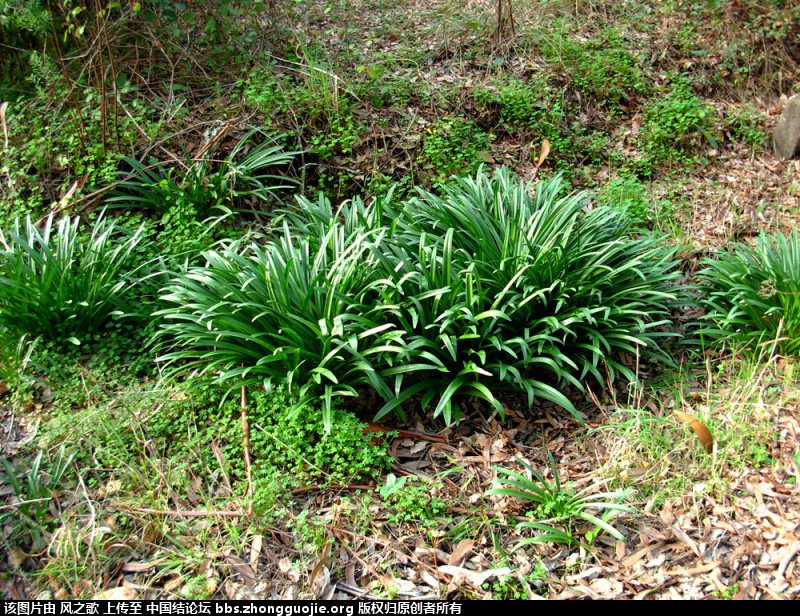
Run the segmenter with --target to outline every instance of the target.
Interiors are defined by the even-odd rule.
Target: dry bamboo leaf
[[[262,548],[263,540],[263,535],[255,535],[251,546],[250,555],[249,559],[250,565],[254,572],[258,570],[258,563]]]
[[[670,528],[677,539],[692,550],[692,551],[698,558],[702,558],[702,553],[697,544],[681,527],[674,523]]]
[[[464,539],[458,543],[448,560],[448,565],[459,565],[469,554],[472,550],[475,544],[474,540]]]
[[[310,575],[309,585],[315,598],[320,599],[324,597],[330,586],[330,571],[327,566],[324,565],[324,561],[321,559],[313,569]]]
[[[8,146],[8,133],[6,121],[6,111],[8,107],[9,103],[4,101],[0,106],[0,125],[2,125],[3,134],[4,138],[4,146],[7,150]]]
[[[345,570],[345,577],[346,583],[350,586],[359,590],[359,586],[356,582],[355,577],[355,562],[351,561],[346,564]]]
[[[537,170],[541,166],[549,154],[550,152],[550,143],[548,139],[544,139],[541,146],[540,153],[539,157],[536,163]]]
[[[132,562],[126,563],[121,567],[121,571],[125,573],[139,573],[148,571],[156,567],[158,564],[167,559],[160,559],[150,562],[146,562],[134,563]]]
[[[682,420],[689,424],[707,453],[711,453],[713,449],[713,436],[705,425],[692,415],[676,409],[674,412]]]
[[[102,592],[94,596],[92,600],[103,600],[107,601],[112,600],[132,600],[137,598],[137,593],[135,589],[125,586],[121,586],[119,587],[110,589]]]
[[[510,574],[512,570],[506,567],[486,570],[480,572],[474,571],[460,567],[445,565],[438,568],[439,572],[455,577],[463,577],[469,584],[478,589],[488,580],[497,577],[502,577]]]
[[[693,567],[673,569],[663,572],[667,576],[677,577],[686,576],[695,576],[715,570],[720,566],[720,561],[714,561],[712,562],[703,564]]]
[[[245,582],[251,587],[256,583],[257,579],[254,569],[244,560],[234,555],[229,555],[227,558],[232,570],[240,575]]]
[[[181,586],[183,582],[182,578],[178,575],[165,582],[162,587],[164,592],[172,592]]]
[[[247,600],[257,600],[263,598],[243,584],[238,584],[229,579],[224,582],[223,589],[224,595],[230,600],[240,601]]]

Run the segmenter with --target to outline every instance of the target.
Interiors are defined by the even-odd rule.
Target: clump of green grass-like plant
[[[282,237],[265,247],[229,245],[220,250],[205,253],[206,266],[191,268],[178,276],[166,288],[161,298],[167,307],[156,314],[165,320],[161,330],[162,359],[182,372],[199,371],[214,375],[214,381],[234,389],[243,385],[284,385],[298,388],[301,402],[322,401],[326,424],[329,428],[333,397],[356,394],[358,385],[372,385],[384,396],[391,395],[364,355],[367,339],[386,326],[370,316],[371,305],[366,295],[378,261],[371,248],[380,241],[381,233],[345,234],[343,227],[333,226],[313,241],[286,230]]]
[[[438,399],[435,414],[442,413],[447,421],[457,414],[454,395],[466,394],[483,398],[501,409],[495,393],[503,389],[528,393],[529,405],[539,396],[575,413],[562,388],[570,384],[580,389],[587,376],[602,382],[620,375],[632,380],[636,377],[620,358],[622,351],[662,361],[667,360],[659,345],[670,304],[676,299],[670,287],[677,274],[672,250],[662,246],[651,236],[629,237],[625,222],[612,210],[600,207],[586,212],[587,193],[560,196],[563,186],[559,177],[538,183],[532,196],[526,184],[503,169],[493,174],[461,179],[440,196],[425,192],[406,206],[395,224],[392,246],[383,253],[383,270],[389,274],[383,293],[387,311],[404,335],[393,340],[403,348],[403,362],[393,365],[396,398],[387,405],[390,409],[415,393],[424,391],[423,402]],[[407,387],[396,386],[402,378],[409,378]]]
[[[761,233],[753,246],[738,244],[719,254],[717,258],[706,260],[705,267],[698,275],[700,282],[700,303],[707,309],[701,332],[712,341],[750,347],[777,342],[777,349],[782,353],[796,355],[800,350],[800,246],[795,229],[789,236],[777,234],[771,236]]]
[[[41,336],[54,342],[79,344],[82,337],[99,331],[114,315],[131,311],[127,299],[134,282],[133,267],[134,253],[142,238],[142,226],[131,232],[102,217],[95,222],[90,231],[84,233],[77,218],[64,217],[56,223],[52,215],[45,219],[40,228],[28,218],[24,223],[16,219],[8,232],[0,231],[0,327],[15,335]]]
[[[671,286],[677,274],[672,251],[650,236],[629,236],[624,220],[607,207],[586,211],[587,194],[561,196],[562,182],[557,178],[537,184],[535,197],[524,183],[503,169],[492,176],[458,179],[439,196],[423,191],[405,204],[393,204],[390,197],[365,205],[358,199],[331,213],[329,202],[298,199],[299,210],[285,214],[283,235],[264,247],[230,247],[205,254],[208,267],[190,269],[177,277],[165,291],[161,343],[167,349],[163,357],[182,371],[200,370],[233,387],[264,382],[299,388],[301,401],[319,400],[328,419],[334,398],[369,386],[385,401],[377,416],[403,409],[403,405],[417,399],[448,423],[458,419],[465,397],[481,398],[503,413],[498,394],[504,390],[527,393],[529,404],[541,397],[579,415],[562,389],[569,384],[581,390],[587,377],[603,383],[618,376],[635,379],[621,354],[667,360],[659,344],[674,296]]]
[[[488,493],[497,496],[508,496],[521,499],[532,505],[531,519],[519,523],[518,528],[539,531],[539,535],[521,540],[514,548],[518,549],[531,543],[548,542],[576,545],[580,543],[579,525],[589,524],[594,528],[584,534],[589,545],[603,530],[621,542],[626,540],[620,531],[611,524],[611,519],[621,513],[633,511],[630,507],[621,503],[629,495],[627,490],[599,493],[593,492],[595,486],[591,485],[576,492],[572,489],[562,485],[552,454],[547,453],[553,480],[549,482],[527,462],[521,459],[516,460],[524,467],[527,475],[501,467],[493,467],[497,474],[496,486]]]
[[[114,194],[107,201],[117,207],[150,209],[164,216],[177,209],[190,210],[199,220],[213,215],[215,209],[231,207],[236,203],[248,198],[266,201],[275,195],[278,190],[290,187],[295,182],[274,173],[275,169],[289,165],[293,160],[295,153],[286,151],[274,140],[269,139],[257,146],[249,147],[250,140],[256,131],[249,131],[235,146],[225,159],[215,164],[208,155],[186,161],[185,170],[180,170],[162,163],[155,162],[148,164],[128,156],[123,160],[130,168],[130,172],[120,172],[121,177]]]

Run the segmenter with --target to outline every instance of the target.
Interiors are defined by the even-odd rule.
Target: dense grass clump
[[[82,338],[100,330],[114,314],[132,310],[127,300],[134,281],[132,271],[135,250],[142,238],[142,226],[132,232],[121,228],[109,219],[99,218],[88,233],[79,228],[79,218],[64,217],[56,223],[52,214],[38,227],[28,218],[24,223],[17,219],[9,232],[0,231],[0,328],[19,336],[26,335],[41,336],[57,343],[71,342],[78,345]]]
[[[707,310],[702,331],[710,340],[752,347],[761,343],[768,344],[778,340],[777,348],[782,353],[796,355],[800,350],[800,247],[797,230],[787,237],[781,234],[771,236],[761,233],[753,247],[740,243],[719,254],[718,258],[705,260],[705,268],[697,275],[700,280],[701,303]]]
[[[170,364],[175,363],[181,371],[192,370],[213,374],[216,382],[236,387],[240,384],[286,384],[289,388],[298,387],[301,401],[323,399],[326,422],[330,420],[333,397],[356,394],[355,387],[368,383],[388,395],[360,351],[372,330],[383,328],[371,315],[371,303],[367,296],[368,286],[374,275],[377,259],[373,246],[380,242],[381,233],[360,233],[348,237],[341,227],[332,226],[313,240],[293,234],[287,228],[282,237],[265,247],[253,245],[242,247],[234,243],[205,254],[206,266],[190,268],[171,282],[160,299],[168,306],[158,314],[164,318],[161,334],[163,344],[170,349],[162,358]]]
[[[282,146],[270,139],[249,149],[249,141],[257,131],[253,130],[247,133],[235,146],[224,160],[215,163],[209,156],[185,161],[185,170],[157,163],[146,164],[132,157],[125,157],[124,162],[132,170],[119,172],[120,179],[113,195],[107,201],[117,207],[150,209],[164,217],[176,210],[190,211],[201,220],[219,213],[214,211],[233,207],[243,199],[267,201],[274,197],[279,190],[291,187],[294,182],[272,171],[290,165],[296,152],[285,152]]]
[[[425,393],[422,400],[439,399],[435,410],[448,420],[458,412],[455,395],[465,394],[486,399],[500,409],[495,393],[502,390],[527,392],[530,405],[538,396],[575,411],[561,389],[568,383],[580,389],[587,376],[602,382],[619,374],[635,378],[619,357],[622,351],[666,360],[658,346],[670,303],[676,299],[669,288],[676,275],[672,250],[659,246],[654,237],[629,237],[625,221],[612,210],[600,207],[587,212],[587,193],[562,196],[563,184],[559,177],[538,183],[532,196],[527,185],[503,169],[490,176],[484,174],[462,179],[439,196],[422,191],[399,215],[390,248],[382,256],[383,270],[389,275],[382,290],[390,319],[404,332],[402,340],[408,349],[403,366],[393,367],[398,379],[406,374],[411,387],[396,392],[399,401],[417,391]]]
[[[425,191],[403,204],[392,203],[391,197],[366,205],[357,199],[332,213],[328,202],[298,199],[299,209],[285,217],[283,235],[264,247],[229,248],[206,254],[207,267],[187,270],[172,282],[161,299],[166,302],[161,340],[170,350],[164,356],[182,370],[208,371],[219,381],[280,383],[299,388],[302,400],[319,399],[328,418],[334,396],[357,394],[360,387],[372,387],[385,402],[379,417],[415,399],[448,422],[458,419],[465,397],[483,398],[502,413],[499,391],[526,392],[530,404],[540,397],[576,413],[563,389],[567,384],[582,389],[584,379],[635,378],[620,353],[666,359],[658,344],[674,295],[670,287],[676,275],[673,251],[649,236],[630,236],[623,220],[610,208],[589,209],[586,193],[563,196],[560,178],[538,183],[535,193],[504,169],[492,175],[457,180],[439,196]]]

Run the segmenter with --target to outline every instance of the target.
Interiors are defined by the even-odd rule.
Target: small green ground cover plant
[[[120,481],[121,492],[134,494],[141,481],[142,460],[153,458],[171,463],[175,476],[170,489],[185,497],[192,489],[191,483],[176,477],[205,476],[212,472],[228,481],[236,494],[244,495],[247,487],[238,401],[213,388],[195,388],[188,395],[180,388],[162,387],[137,392],[133,389],[113,399],[100,395],[79,409],[52,419],[44,431],[42,443],[52,448],[69,441],[89,486],[104,485],[111,481]],[[326,433],[319,409],[297,404],[297,399],[280,388],[268,393],[262,389],[251,390],[248,402],[254,507],[254,511],[265,520],[273,520],[291,501],[290,490],[304,486],[348,485],[368,481],[388,469],[391,461],[384,441],[364,432],[365,425],[351,413],[334,408],[331,431]]]
[[[563,133],[567,122],[561,92],[550,85],[547,74],[531,75],[527,80],[501,75],[497,76],[491,83],[473,89],[473,95],[479,104],[486,107],[495,108],[499,111],[501,121],[507,131],[511,133],[521,130],[532,132],[539,140],[546,138],[558,152],[564,140]]]
[[[767,118],[761,113],[751,106],[743,106],[731,110],[725,113],[724,120],[724,126],[726,134],[729,140],[742,143],[753,148],[759,148],[764,146],[767,141],[767,136],[764,131],[764,126]]]
[[[655,196],[655,186],[640,177],[630,169],[623,169],[595,191],[597,202],[616,211],[628,221],[633,228],[647,228],[659,233],[664,233],[679,240],[683,235],[680,219],[677,215],[680,205],[676,197],[671,194]]]
[[[117,117],[111,118],[102,111],[104,104],[99,92],[78,83],[70,86],[53,59],[35,51],[28,54],[27,67],[29,84],[33,91],[29,96],[10,100],[5,113],[5,134],[9,140],[3,146],[0,165],[0,218],[28,215],[38,217],[44,214],[47,207],[66,198],[76,199],[113,182],[121,159],[132,154],[140,139],[155,137],[161,123],[153,118],[179,115],[179,103],[172,109],[160,109],[158,103],[148,100],[127,82],[120,84],[117,90],[119,98],[113,104]]]
[[[354,116],[352,110],[352,94],[344,89],[340,79],[322,62],[306,55],[303,67],[296,78],[279,73],[274,63],[254,68],[246,78],[238,82],[247,103],[265,114],[265,125],[274,124],[274,115],[289,115],[302,122],[308,132],[301,137],[308,151],[325,161],[337,156],[345,156],[351,153],[363,129]]]
[[[720,142],[716,124],[718,119],[715,108],[701,99],[692,91],[690,82],[682,77],[675,77],[669,87],[662,90],[659,95],[651,99],[643,108],[643,120],[639,137],[640,146],[644,154],[643,169],[649,169],[649,165],[687,161],[695,161],[697,157],[696,153],[702,142],[714,147]]]
[[[427,527],[435,527],[439,525],[443,516],[447,511],[447,504],[431,493],[433,486],[429,480],[411,481],[408,476],[397,477],[393,473],[389,473],[383,486],[379,489],[379,493],[383,500],[390,506],[392,511],[387,520],[389,524],[398,525],[405,523],[415,522]]]
[[[491,137],[479,128],[475,122],[461,116],[449,116],[438,119],[425,129],[421,151],[418,158],[418,163],[432,186],[444,186],[453,175],[465,176],[475,172],[490,155],[490,145]]]
[[[549,33],[543,36],[543,51],[552,62],[561,64],[579,91],[606,106],[615,109],[622,103],[632,101],[647,91],[648,85],[638,59],[627,48],[626,42],[621,33],[613,29],[606,29],[593,38],[582,40],[572,36],[553,36]]]
[[[629,176],[624,176],[610,179],[598,193],[598,202],[617,210],[623,215],[630,219],[634,224],[645,224],[651,216],[650,208],[651,208],[647,193],[647,187],[637,178]]]
[[[281,388],[268,393],[261,389],[253,391],[249,399],[250,444],[253,454],[254,510],[264,515],[277,514],[277,503],[288,504],[287,491],[304,486],[348,485],[369,481],[389,468],[392,460],[382,439],[375,439],[373,434],[364,434],[365,425],[350,413],[334,407],[330,420],[331,428],[328,432],[319,409],[309,405],[298,405],[298,400]],[[228,406],[215,413],[213,421],[206,424],[208,432],[205,439],[218,438],[224,443],[225,455],[237,477],[244,477],[241,432],[241,425],[235,407]],[[295,408],[291,414],[284,411],[290,408]]]

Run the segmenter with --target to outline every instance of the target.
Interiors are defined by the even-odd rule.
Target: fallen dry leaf
[[[450,556],[448,560],[448,565],[460,565],[466,557],[470,554],[475,544],[474,540],[468,539],[464,539],[458,543]]]
[[[548,139],[544,139],[541,146],[540,151],[539,157],[536,163],[537,168],[541,167],[550,152],[550,143]]]
[[[438,567],[438,571],[454,578],[460,577],[466,580],[469,584],[478,589],[488,580],[494,578],[508,575],[512,572],[511,569],[506,567],[494,569],[488,569],[480,572],[471,570],[462,567],[447,565]]]
[[[679,418],[689,424],[707,453],[711,453],[713,450],[713,436],[705,425],[692,415],[676,409],[674,412]]]
[[[257,572],[258,568],[258,563],[262,548],[263,540],[263,535],[255,535],[251,546],[249,559],[250,565],[254,572]]]

